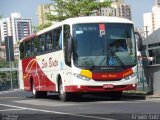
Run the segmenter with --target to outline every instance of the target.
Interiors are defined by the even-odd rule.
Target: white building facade
[[[25,37],[31,34],[32,33],[31,24],[32,26],[31,21],[31,19],[25,19],[21,18],[21,17],[20,13],[11,13],[11,17],[9,18],[8,18],[1,20],[0,24],[1,30],[1,38],[3,42],[6,36],[13,36],[13,43],[15,44],[24,37]]]
[[[131,20],[131,9],[130,5],[126,4],[125,4],[123,0],[112,0],[112,2],[111,7],[106,8],[102,8],[99,10],[94,10],[92,13],[92,15],[96,15],[109,16],[114,16],[126,18],[130,20]],[[98,2],[103,2],[106,0],[95,0]]]
[[[152,8],[152,12],[145,13],[143,14],[143,18],[144,28],[145,26],[144,30],[146,33],[146,37],[152,33],[153,32],[160,28],[160,0],[155,0],[155,4]]]

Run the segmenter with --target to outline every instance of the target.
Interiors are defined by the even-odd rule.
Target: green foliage
[[[51,21],[61,21],[67,18],[73,17],[84,16],[89,16],[93,10],[98,10],[103,7],[110,7],[111,5],[111,1],[109,0],[104,1],[106,2],[95,2],[95,0],[51,0],[53,1],[54,11],[56,13],[58,13],[56,15],[46,14],[46,18]]]
[[[51,21],[50,23],[42,24],[38,26],[37,27],[38,32],[39,31],[52,25]]]
[[[0,59],[0,68],[3,68],[7,66],[7,64],[6,60],[2,59]]]
[[[36,26],[32,26],[32,29],[33,33],[36,33],[38,29],[38,27]]]

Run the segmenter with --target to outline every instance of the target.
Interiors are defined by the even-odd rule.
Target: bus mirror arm
[[[137,32],[135,32],[135,35],[139,36],[138,37],[137,41],[138,51],[142,51],[142,39],[141,35]]]

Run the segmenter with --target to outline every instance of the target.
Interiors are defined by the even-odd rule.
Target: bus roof
[[[36,37],[37,35],[35,33],[30,35],[26,37],[25,36],[22,40],[21,38],[20,42],[24,41],[23,42]]]
[[[71,18],[64,20],[64,23],[69,23],[67,24],[71,23],[69,24],[84,23],[133,23],[129,20],[124,18],[118,17],[104,16],[87,16],[85,17],[81,17]]]
[[[29,35],[29,36],[22,39],[21,42],[24,41],[31,39],[39,35],[51,30],[64,24],[68,24],[71,25],[75,24],[88,23],[128,23],[132,24],[132,21],[129,20],[124,18],[119,17],[103,16],[84,16],[86,17],[81,17],[69,18],[63,21],[59,22],[56,23],[51,26],[40,31],[35,34]]]
[[[86,17],[81,17],[69,18],[63,21],[59,22],[56,23],[49,27],[38,32],[37,35],[39,35],[48,31],[52,29],[60,26],[64,24],[68,24],[70,25],[74,24],[89,23],[128,23],[133,24],[132,21],[129,20],[124,18],[119,17],[103,16],[84,16]]]

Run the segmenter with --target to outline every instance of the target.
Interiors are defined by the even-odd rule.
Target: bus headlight
[[[73,73],[73,76],[77,77],[79,79],[86,80],[84,81],[89,81],[91,79],[89,78],[76,73]]]
[[[128,80],[134,78],[136,75],[136,73],[134,73],[128,76],[124,77],[125,80]]]

